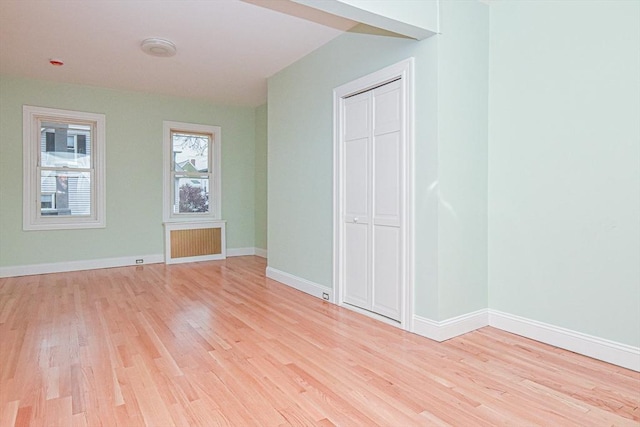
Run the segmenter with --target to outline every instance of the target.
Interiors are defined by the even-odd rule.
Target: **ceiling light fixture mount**
[[[141,49],[146,53],[153,56],[162,57],[170,57],[176,55],[176,48],[175,44],[168,40],[163,39],[159,38],[147,38],[141,42]]]

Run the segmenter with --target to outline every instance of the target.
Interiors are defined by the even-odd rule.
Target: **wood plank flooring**
[[[501,425],[524,426],[640,426],[640,374],[487,327],[440,344],[400,330],[304,294],[264,277],[265,261],[256,257],[240,257],[221,261],[167,266],[162,264],[14,278],[0,279],[0,426],[332,426],[488,426]]]

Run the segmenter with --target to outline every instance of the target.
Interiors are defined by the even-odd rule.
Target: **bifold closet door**
[[[344,106],[344,207],[344,254],[345,282],[344,302],[398,321],[401,314],[402,266],[402,196],[403,186],[401,168],[403,157],[403,138],[401,130],[402,119],[400,81],[395,81],[346,99]]]
[[[371,182],[372,97],[371,91],[345,99],[344,109],[344,165],[345,169],[344,178],[344,251],[345,283],[344,302],[370,311],[372,304],[372,292],[370,284],[371,247],[372,241],[370,234]]]

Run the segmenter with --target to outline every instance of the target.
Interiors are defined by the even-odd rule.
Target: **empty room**
[[[0,426],[640,426],[640,0],[0,0]]]

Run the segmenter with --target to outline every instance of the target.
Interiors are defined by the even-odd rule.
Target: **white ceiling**
[[[274,74],[342,33],[357,23],[319,12],[284,0],[0,0],[0,74],[88,85],[206,99],[219,104],[256,106],[266,102],[266,78]],[[177,47],[177,54],[169,58],[150,57],[140,50],[140,41],[150,37],[170,39]],[[54,67],[48,63],[52,57],[64,61],[64,67]]]

